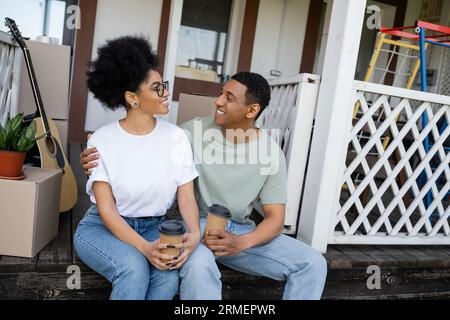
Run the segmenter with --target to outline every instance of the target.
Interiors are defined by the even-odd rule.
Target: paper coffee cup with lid
[[[211,230],[225,230],[228,224],[229,219],[231,218],[231,214],[228,208],[218,204],[212,204],[209,208],[206,225],[205,224],[204,237],[210,240],[218,239],[218,236],[206,236],[207,232]]]
[[[179,244],[183,242],[183,237],[186,231],[184,224],[179,221],[175,220],[168,220],[163,223],[159,226],[160,238],[160,243],[163,244],[171,245],[175,244]],[[181,248],[164,248],[159,250],[161,253],[172,256],[177,257],[181,254]]]

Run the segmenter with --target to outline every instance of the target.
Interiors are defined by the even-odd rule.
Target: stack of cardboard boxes
[[[59,209],[62,175],[62,170],[58,170],[29,167],[25,167],[24,171],[26,178],[20,181],[0,179],[0,255],[27,257],[33,257],[56,237],[58,232],[59,218]],[[57,125],[61,139],[61,143],[65,153],[67,154],[68,117],[69,113],[70,59],[71,47],[31,41],[27,41],[26,44],[30,51],[34,69],[47,117],[53,119]],[[19,106],[18,111],[28,115],[36,112],[36,106],[25,62],[23,61],[21,71],[19,94]]]
[[[62,174],[61,170],[27,167],[24,171],[26,179],[18,181],[0,179],[0,255],[27,257],[29,258],[33,257],[55,238],[58,232],[59,220],[59,209]]]
[[[70,84],[71,48],[66,46],[51,44],[34,41],[26,41],[26,44],[29,49],[44,107],[47,117],[53,119],[57,125],[60,136],[63,149],[67,156],[68,117],[69,115],[69,92]],[[18,110],[26,115],[36,112],[36,106],[25,62],[23,62],[21,71],[19,95],[19,106]]]

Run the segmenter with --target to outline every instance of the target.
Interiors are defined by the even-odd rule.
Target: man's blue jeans
[[[96,206],[91,206],[81,221],[74,235],[74,247],[81,260],[92,269],[99,273],[112,283],[113,288],[110,298],[114,300],[171,300],[178,291],[179,279],[179,270],[167,271],[161,271],[151,265],[145,256],[132,246],[125,243],[117,238],[104,226]],[[152,218],[124,218],[127,224],[148,241],[154,241],[159,238],[158,226],[165,221],[165,216]]]
[[[249,249],[233,257],[215,257],[209,249],[202,244],[194,251],[180,271],[181,282],[180,291],[180,299],[185,300],[221,300],[221,288],[220,273],[215,261],[235,270],[249,274],[267,277],[275,280],[286,281],[283,297],[286,300],[320,300],[324,288],[327,272],[327,264],[325,259],[320,253],[298,240],[285,235],[281,235],[266,244]],[[243,234],[248,233],[255,229],[255,224],[239,224],[230,220],[227,231],[237,234]],[[203,233],[206,220],[201,218],[201,229]]]

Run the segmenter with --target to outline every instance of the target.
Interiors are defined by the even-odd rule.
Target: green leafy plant
[[[45,134],[41,136],[36,138],[36,125],[34,121],[30,123],[30,125],[24,127],[23,121],[24,115],[21,113],[12,118],[8,116],[8,119],[5,127],[3,128],[0,124],[0,150],[22,152],[27,152],[34,146],[36,141],[45,136]]]

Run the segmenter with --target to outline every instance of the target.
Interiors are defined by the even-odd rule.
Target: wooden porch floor
[[[330,246],[326,256],[329,268],[326,287],[322,299],[450,299],[450,246]],[[72,247],[72,235],[90,204],[84,191],[86,179],[78,165],[78,157],[82,147],[78,145],[71,145],[70,156],[77,179],[79,191],[79,202],[73,210],[60,216],[59,235],[34,258],[30,259],[0,256],[0,299],[107,299],[111,289],[110,284],[102,277],[91,270],[80,261]],[[280,299],[284,283],[259,277],[246,275],[221,267],[223,284],[223,299]],[[78,265],[82,271],[81,280],[81,290],[68,290],[66,282],[70,275],[66,271],[70,265]],[[366,285],[368,277],[367,267],[375,264],[381,268],[381,289],[369,290]]]

